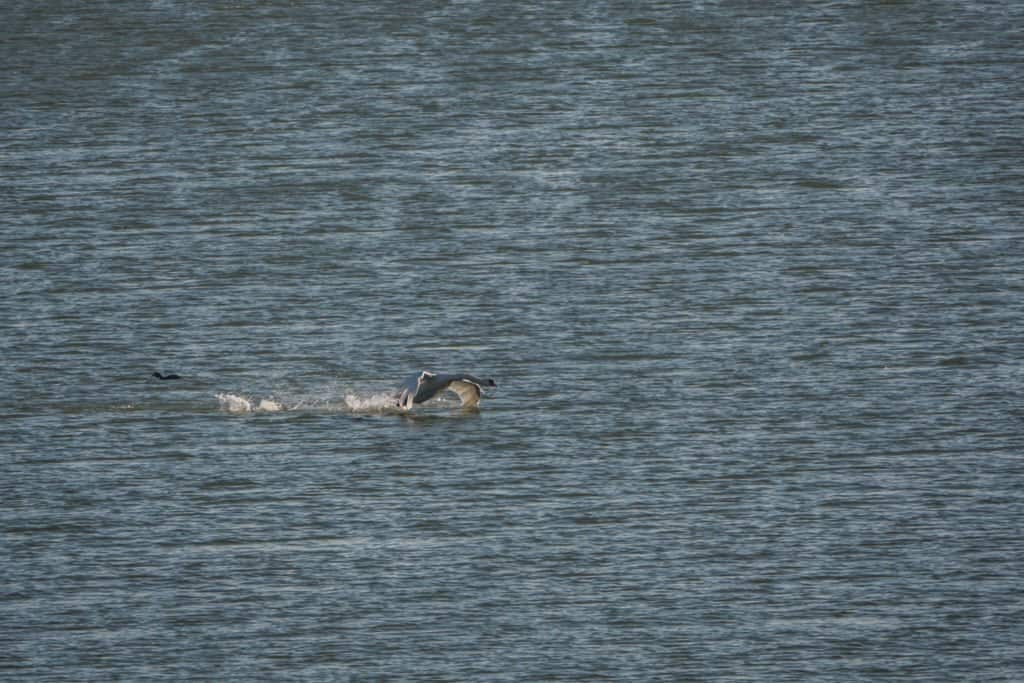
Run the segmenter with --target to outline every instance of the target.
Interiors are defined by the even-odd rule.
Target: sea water
[[[999,2],[601,3],[192,3],[7,2],[0,11],[0,380],[0,679],[21,681],[200,680],[470,681],[1019,681],[1022,675],[1024,531],[1022,149],[1021,7]],[[449,397],[405,414],[390,405],[401,379],[423,368],[495,378],[476,411]]]

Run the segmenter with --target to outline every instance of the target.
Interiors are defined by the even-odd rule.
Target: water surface
[[[1004,3],[832,2],[809,7],[750,3],[382,3],[360,7],[317,2],[195,5],[169,0],[108,9],[91,3],[15,2],[2,9],[0,175],[0,468],[0,678],[31,681],[90,680],[1014,681],[1020,678],[1022,523],[1022,153],[1021,10]],[[474,413],[449,400],[400,416],[382,398],[410,371],[469,371],[498,381]],[[159,382],[152,371],[176,371],[183,380]]]

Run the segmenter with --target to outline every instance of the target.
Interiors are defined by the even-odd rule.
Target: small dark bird
[[[154,372],[153,376],[161,380],[171,380],[182,379],[179,375],[174,373],[162,374],[159,372]]]

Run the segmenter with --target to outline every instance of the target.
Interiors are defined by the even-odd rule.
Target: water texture
[[[14,2],[0,8],[0,641],[0,679],[16,681],[204,680],[455,681],[1021,681],[1024,637],[1024,341],[1023,8],[1000,2],[656,3]],[[388,404],[391,388],[419,368],[496,378],[476,412],[449,398],[404,415]]]

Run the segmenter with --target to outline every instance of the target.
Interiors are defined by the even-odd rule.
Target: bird
[[[411,410],[415,404],[422,403],[445,390],[450,390],[459,395],[463,407],[468,408],[476,407],[480,400],[483,387],[497,387],[494,379],[480,379],[465,373],[434,373],[425,370],[409,376],[403,383],[402,387],[394,396],[398,407],[406,411]]]
[[[151,374],[158,379],[163,380],[171,380],[182,379],[179,375],[174,373],[162,374],[159,372],[155,372]]]

